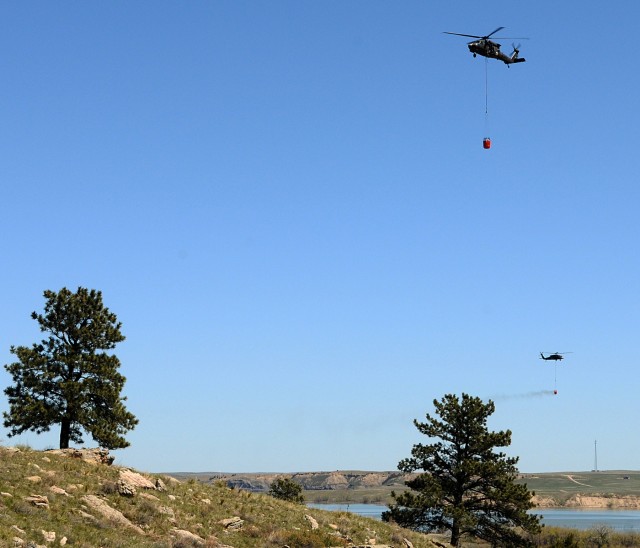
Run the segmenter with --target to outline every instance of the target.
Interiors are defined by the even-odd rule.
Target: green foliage
[[[533,505],[530,493],[526,486],[517,484],[517,457],[508,457],[502,452],[495,452],[493,448],[509,446],[511,442],[511,431],[490,432],[487,428],[487,419],[495,410],[494,402],[483,403],[481,399],[464,394],[461,399],[448,393],[440,401],[434,400],[435,411],[439,419],[427,414],[425,423],[413,422],[421,433],[438,441],[428,445],[418,444],[412,448],[412,457],[401,461],[397,467],[404,472],[424,471],[406,484],[411,490],[401,494],[393,494],[394,502],[383,515],[384,521],[394,521],[404,527],[426,532],[451,530],[451,545],[458,546],[462,537],[467,536],[491,542],[493,546],[527,546],[531,544],[520,532],[536,533],[540,528],[538,516],[526,514]]]
[[[65,287],[57,293],[48,290],[43,293],[46,300],[44,314],[32,313],[31,317],[39,323],[41,331],[49,333],[49,337],[29,347],[11,347],[10,352],[18,357],[18,361],[4,366],[12,377],[14,385],[4,389],[9,401],[9,412],[3,412],[4,426],[10,429],[10,437],[29,431],[41,433],[49,430],[52,425],[60,424],[60,448],[67,448],[70,442],[83,443],[82,428],[99,444],[108,449],[124,448],[130,444],[122,436],[139,422],[124,407],[125,398],[120,395],[126,379],[118,371],[120,363],[117,357],[106,352],[125,339],[120,330],[121,325],[116,316],[103,305],[101,292],[80,287],[75,294]]]
[[[269,495],[281,500],[303,504],[304,502],[304,497],[302,494],[302,486],[289,478],[279,478],[271,483],[270,486]]]

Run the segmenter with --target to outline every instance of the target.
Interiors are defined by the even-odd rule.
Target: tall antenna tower
[[[595,440],[594,443],[594,471],[597,472],[598,472],[598,468],[597,451],[597,440]]]

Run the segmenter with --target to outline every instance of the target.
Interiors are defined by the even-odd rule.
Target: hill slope
[[[168,476],[142,474],[123,468],[92,463],[53,452],[41,452],[23,448],[0,447],[0,546],[99,546],[107,548],[208,546],[213,547],[279,547],[364,546],[374,539],[377,546],[429,548],[435,546],[426,536],[353,514],[328,512],[280,501],[266,495],[230,488],[221,482],[210,485],[193,480],[182,482]]]

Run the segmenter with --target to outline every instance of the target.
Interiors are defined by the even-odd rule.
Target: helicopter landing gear
[[[476,58],[477,55],[475,54],[477,53],[473,53],[473,57]]]

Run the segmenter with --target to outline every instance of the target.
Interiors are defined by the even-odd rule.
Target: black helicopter
[[[541,351],[540,355],[542,360],[551,360],[556,361],[565,359],[564,358],[563,354],[570,353],[568,352],[562,352],[564,353],[557,352],[548,354],[550,355],[545,357],[543,353]]]
[[[519,57],[519,46],[513,45],[513,51],[510,57],[500,51],[501,45],[488,39],[491,36],[506,27],[499,27],[486,36],[481,36],[447,32],[443,32],[447,34],[474,38],[478,39],[467,43],[468,47],[475,58],[477,54],[489,58],[493,58],[502,61],[508,65],[515,63],[525,62],[525,59]],[[503,38],[506,39],[528,39],[526,38]]]

